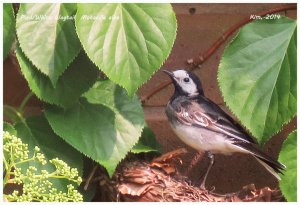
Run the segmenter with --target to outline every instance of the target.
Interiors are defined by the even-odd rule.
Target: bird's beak
[[[164,72],[168,75],[169,75],[173,80],[174,76],[173,72],[171,72],[167,70],[161,70]]]

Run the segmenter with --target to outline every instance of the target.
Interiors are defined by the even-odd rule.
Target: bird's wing
[[[256,143],[243,129],[240,125],[236,124],[232,118],[227,114],[217,105],[215,103],[204,97],[202,98],[198,98],[197,101],[182,101],[181,108],[178,113],[178,119],[183,123],[189,125],[204,127],[210,130],[224,134],[230,137],[234,140],[241,140],[247,142]]]

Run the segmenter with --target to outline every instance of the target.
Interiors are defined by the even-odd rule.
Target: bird
[[[165,110],[170,126],[176,135],[186,144],[200,152],[206,152],[209,159],[209,164],[199,188],[205,189],[205,183],[210,170],[214,163],[214,158],[215,154],[230,155],[234,153],[241,153],[251,155],[269,172],[280,181],[280,174],[286,168],[283,164],[272,158],[261,149],[256,141],[246,131],[243,127],[233,120],[233,118],[224,111],[215,103],[204,95],[203,87],[200,80],[193,72],[182,69],[180,69],[173,71],[163,70],[171,79],[174,86],[175,90],[167,105]]]

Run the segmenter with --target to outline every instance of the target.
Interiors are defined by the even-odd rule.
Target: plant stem
[[[19,113],[21,113],[23,116],[23,113],[25,106],[30,99],[33,95],[33,92],[29,92],[26,97],[25,97],[21,103],[21,104],[18,109]]]
[[[26,160],[21,161],[17,162],[14,163],[14,166],[27,162],[32,161],[36,158],[33,156],[33,157]]]
[[[23,117],[21,113],[15,108],[11,106],[7,105],[4,105],[4,115],[6,115],[11,121],[15,123],[21,121],[23,121]],[[14,115],[12,114],[13,112],[14,114]],[[6,112],[9,111],[11,112]]]
[[[5,168],[5,170],[7,173],[11,170],[8,170],[8,163],[3,155],[3,160]]]
[[[10,154],[9,152],[10,156],[10,163],[7,163],[6,167],[7,165],[7,169],[6,172],[3,182],[3,187],[5,187],[5,185],[9,182],[11,170],[13,167],[13,160],[14,162],[13,151],[11,147],[10,150]]]
[[[10,175],[11,172],[9,171],[12,169],[12,165],[8,165],[8,169],[6,170],[8,170],[5,175],[3,182],[3,187],[7,186],[5,185],[9,183]]]

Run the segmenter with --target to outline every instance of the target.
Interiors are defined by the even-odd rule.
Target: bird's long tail
[[[282,173],[281,170],[273,168],[275,167],[273,166],[272,166],[265,161],[261,159],[258,157],[254,156],[254,157],[259,163],[265,167],[267,171],[268,171],[275,177],[279,180],[281,180],[281,179],[278,173]]]
[[[276,160],[272,158],[268,155],[262,151],[260,149],[256,144],[251,143],[247,143],[241,142],[243,143],[235,143],[235,145],[245,150],[251,154],[259,163],[265,167],[267,171],[268,171],[275,177],[279,180],[280,180],[280,177],[278,173],[281,173],[282,175],[282,171],[287,167]]]

